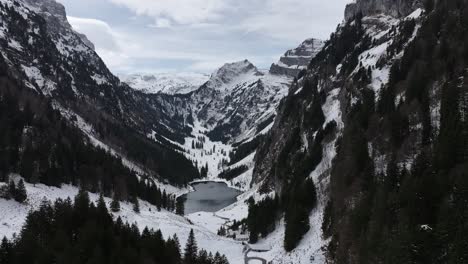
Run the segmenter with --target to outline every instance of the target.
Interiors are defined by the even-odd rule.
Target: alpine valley
[[[248,60],[226,63],[210,75],[194,73],[167,73],[114,75],[99,56],[93,43],[69,24],[64,5],[52,0],[0,0],[0,239],[0,264],[100,263],[187,264],[311,263],[318,264],[468,263],[468,83],[468,0],[355,0],[343,7],[345,17],[327,41],[310,38],[287,52],[267,70],[260,69]],[[199,195],[222,195],[210,189],[220,187],[230,190],[236,197],[226,208],[185,214],[186,199]],[[214,197],[203,197],[198,200],[206,203]]]

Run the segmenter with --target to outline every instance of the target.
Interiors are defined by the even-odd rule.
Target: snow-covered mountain
[[[131,89],[110,73],[84,37],[70,29],[62,8],[53,1],[0,0],[1,73],[35,91],[42,100],[50,100],[63,118],[80,129],[91,143],[120,158],[127,167],[137,170],[144,181],[149,176],[171,183],[171,178],[207,167],[206,178],[223,181],[244,191],[236,203],[216,213],[199,213],[187,216],[190,221],[142,202],[142,214],[131,213],[131,204],[125,203],[120,216],[139,225],[162,228],[165,236],[177,233],[185,239],[189,229],[194,228],[203,248],[225,252],[233,264],[244,262],[241,243],[214,235],[218,228],[233,220],[242,221],[255,209],[262,209],[262,202],[275,197],[275,202],[266,205],[266,210],[277,212],[271,219],[274,227],[259,235],[257,244],[272,250],[257,255],[275,263],[430,263],[434,259],[447,263],[463,263],[466,228],[452,223],[466,223],[466,154],[467,116],[466,28],[462,22],[466,13],[467,0],[457,0],[457,4],[439,0],[435,11],[424,10],[421,0],[357,0],[346,7],[345,19],[327,42],[310,39],[284,55],[268,72],[259,70],[248,60],[225,64],[209,77],[205,76],[196,84],[189,80],[190,88],[179,88],[180,76],[151,77],[135,76]],[[0,218],[5,224],[0,231],[12,236],[8,224],[17,231],[25,216],[28,206],[1,199],[0,208],[7,213]],[[78,190],[66,184],[61,188],[25,184],[31,195],[31,207],[36,208],[43,195],[64,198]],[[241,168],[230,180],[219,179],[220,172]],[[292,232],[297,243],[287,252],[284,245]],[[27,142],[29,128],[19,129],[20,141]],[[50,157],[41,163],[54,165],[58,157]],[[311,182],[315,190],[304,194],[304,186]],[[65,138],[54,143],[58,147],[69,144]],[[165,189],[172,193],[187,191],[172,187]],[[263,223],[263,215],[257,215],[253,222]],[[1,90],[16,87],[0,83]],[[23,159],[24,153],[18,153],[18,159]],[[183,172],[179,167],[192,167]]]
[[[293,77],[297,77],[301,70],[305,70],[312,59],[320,52],[324,45],[324,42],[321,40],[311,38],[306,40],[302,43],[296,48],[288,51],[283,55],[277,63],[272,64],[270,69],[270,73],[274,74],[285,75]]]
[[[56,108],[63,112],[69,112],[87,122],[94,132],[93,136],[98,138],[125,157],[144,167],[148,160],[136,152],[129,149],[128,145],[138,146],[154,154],[149,158],[154,160],[152,168],[148,170],[149,174],[172,181],[181,174],[168,169],[161,169],[169,163],[163,159],[178,159],[183,165],[178,168],[188,168],[187,177],[195,176],[199,174],[190,161],[184,158],[170,141],[181,141],[190,132],[185,122],[188,117],[178,111],[168,108],[169,104],[173,105],[178,100],[182,100],[179,105],[185,104],[181,98],[152,97],[129,87],[112,74],[84,37],[73,30],[67,20],[65,8],[54,0],[2,0],[0,8],[2,22],[0,26],[0,44],[2,48],[1,54],[5,63],[5,71],[13,78],[51,100]],[[157,130],[151,141],[147,135],[152,133]]]
[[[154,74],[131,74],[127,75],[123,74],[119,76],[122,82],[127,84],[134,89],[149,94],[156,94],[160,93],[167,94],[187,94],[197,89],[209,79],[209,75],[198,73],[156,73]]]
[[[193,99],[195,111],[198,118],[210,130],[209,135],[212,139],[235,143],[246,139],[251,138],[260,133],[272,122],[279,102],[287,93],[292,78],[285,76],[279,76],[258,70],[251,62],[245,60],[243,61],[226,64],[216,71],[211,77],[209,81],[191,95]]]

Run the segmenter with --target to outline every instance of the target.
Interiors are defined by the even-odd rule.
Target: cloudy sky
[[[248,59],[261,68],[268,68],[271,63],[277,61],[280,55],[288,49],[295,47],[305,39],[311,37],[326,39],[343,18],[344,6],[348,0],[195,0],[57,0],[64,4],[71,23],[75,29],[85,34],[96,46],[96,50],[112,70],[116,73],[149,72],[169,72],[176,71],[208,73],[227,62]]]

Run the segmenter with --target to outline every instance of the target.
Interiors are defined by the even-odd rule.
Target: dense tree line
[[[309,174],[321,163],[323,156],[323,144],[336,130],[337,123],[333,122],[325,124],[325,118],[322,108],[324,97],[322,93],[318,91],[318,83],[317,78],[306,79],[300,91],[297,82],[291,91],[298,91],[285,99],[280,106],[282,111],[281,122],[288,123],[299,118],[293,114],[299,112],[304,116],[300,118],[301,125],[287,125],[293,127],[285,140],[272,171],[271,177],[276,181],[272,184],[281,184],[281,191],[273,201],[267,199],[249,207],[248,226],[251,236],[251,242],[255,242],[259,236],[263,237],[273,230],[276,222],[284,215],[285,222],[284,247],[288,252],[295,248],[309,229],[309,215],[316,205],[317,196],[315,184]],[[299,104],[295,101],[298,97],[310,103],[304,104]],[[308,145],[304,146],[303,138],[307,139]],[[256,218],[262,218],[265,214],[267,219],[256,220]],[[260,150],[259,155],[267,155]],[[263,151],[271,151],[267,149]]]
[[[247,222],[247,226],[250,233],[250,239],[249,237],[251,243],[256,243],[260,237],[264,237],[274,230],[276,226],[276,222],[278,217],[279,211],[279,202],[277,197],[272,198],[267,196],[265,199],[256,203],[251,197],[249,201],[248,200],[249,206]]]
[[[69,124],[69,121],[64,119],[59,112],[53,109],[51,102],[29,89],[25,89],[6,78],[0,78],[0,141],[0,181],[9,182],[8,175],[12,173],[18,173],[29,183],[41,183],[51,186],[59,186],[63,184],[72,184],[96,193],[101,192],[108,196],[114,196],[119,200],[133,201],[137,196],[159,207],[175,210],[175,201],[173,197],[158,189],[152,180],[139,180],[134,172],[123,165],[121,160],[100,148],[94,147],[82,132]]]
[[[8,185],[3,185],[5,186],[0,187],[0,198],[3,198],[9,200],[9,199],[13,199],[18,202],[20,203],[24,203],[26,201],[27,197],[27,191],[25,187],[24,181],[21,179],[17,184],[12,180],[9,181]]]
[[[246,165],[243,165],[224,170],[218,175],[219,178],[228,180],[229,181],[237,177],[248,170],[249,169]]]
[[[4,264],[27,263],[47,264],[52,263],[94,263],[98,264],[113,263],[123,263],[206,264],[228,264],[226,258],[218,253],[214,256],[203,251],[198,251],[194,234],[192,229],[184,253],[182,257],[179,241],[176,235],[166,241],[159,230],[152,230],[145,228],[141,233],[135,224],[123,223],[120,217],[114,221],[108,211],[104,200],[101,196],[96,205],[90,201],[86,191],[81,190],[73,202],[69,199],[65,200],[57,200],[53,205],[45,201],[41,205],[38,211],[30,212],[20,235],[13,240],[3,239],[0,246],[0,263]]]
[[[263,139],[264,136],[260,135],[249,141],[236,144],[232,145],[235,149],[230,154],[230,158],[229,165],[232,165],[242,160],[249,155],[255,151],[258,147]]]

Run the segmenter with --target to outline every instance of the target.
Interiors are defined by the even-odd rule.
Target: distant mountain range
[[[120,80],[136,90],[149,94],[156,94],[160,93],[167,94],[186,94],[197,89],[208,80],[210,76],[206,74],[194,73],[157,73],[153,74],[137,74],[119,75]]]

